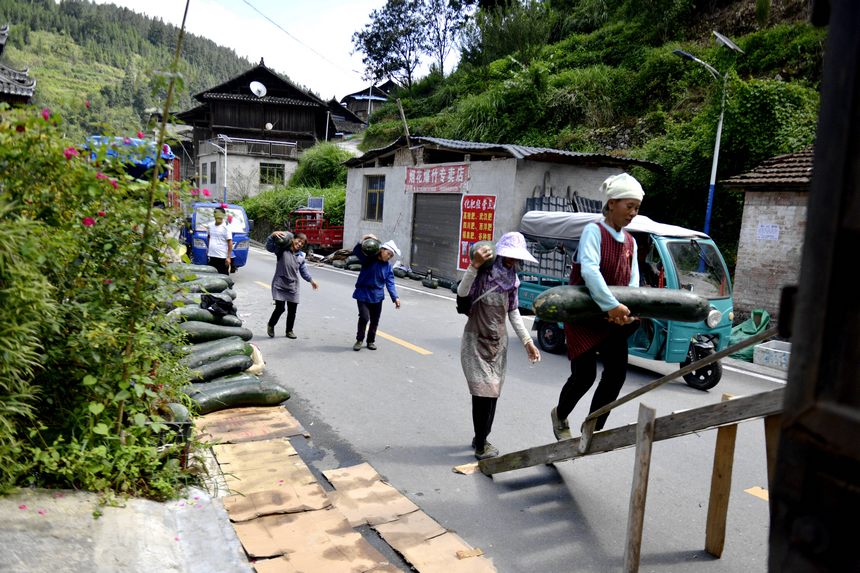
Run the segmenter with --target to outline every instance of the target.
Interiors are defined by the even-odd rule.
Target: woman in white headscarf
[[[607,198],[603,209],[604,220],[586,225],[580,240],[576,260],[573,265],[570,280],[571,285],[585,285],[593,299],[606,314],[602,317],[565,324],[566,339],[571,367],[571,373],[560,393],[558,404],[551,412],[553,431],[557,439],[570,439],[571,435],[567,418],[578,402],[593,385],[596,379],[597,356],[600,355],[603,371],[591,403],[590,412],[594,412],[617,398],[626,378],[628,358],[627,339],[636,327],[629,309],[618,301],[609,291],[608,286],[639,286],[636,240],[624,229],[638,213],[644,193],[640,183],[630,175],[623,173],[606,179],[600,188]],[[609,415],[605,414],[598,418],[595,429],[602,429]]]
[[[472,445],[477,459],[481,460],[498,455],[498,449],[486,440],[492,428],[496,406],[506,374],[507,349],[508,338],[506,320],[510,322],[530,361],[540,361],[540,354],[519,314],[517,290],[519,285],[517,261],[537,262],[528,250],[524,236],[517,232],[508,232],[495,244],[495,258],[488,268],[481,268],[493,255],[488,246],[478,248],[457,290],[458,296],[472,298],[471,306],[461,341],[461,363],[472,399],[472,416],[474,435]]]

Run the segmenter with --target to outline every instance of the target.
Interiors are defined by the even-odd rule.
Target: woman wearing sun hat
[[[608,286],[639,286],[636,240],[624,229],[638,213],[644,193],[640,183],[630,175],[624,173],[606,178],[600,189],[607,199],[603,208],[604,220],[587,224],[583,231],[570,278],[570,285],[585,285],[593,299],[606,314],[602,317],[565,324],[565,333],[571,367],[571,373],[560,393],[557,406],[551,410],[552,429],[557,439],[570,439],[571,435],[567,418],[578,402],[593,385],[596,379],[597,356],[600,355],[603,371],[591,403],[590,413],[617,399],[626,378],[628,360],[627,339],[636,327],[629,309],[618,301],[609,291]],[[609,413],[598,417],[595,429],[602,430]]]
[[[473,449],[478,460],[498,455],[498,450],[486,440],[492,428],[497,401],[505,378],[508,336],[505,322],[507,318],[524,347],[530,362],[540,361],[540,354],[519,314],[517,290],[519,285],[516,266],[518,261],[538,262],[527,250],[524,236],[516,231],[503,235],[495,245],[495,259],[488,268],[482,270],[481,266],[493,256],[492,251],[487,245],[477,250],[457,290],[459,296],[469,296],[472,301],[468,319],[461,339],[461,363],[472,399],[472,415],[474,431]]]

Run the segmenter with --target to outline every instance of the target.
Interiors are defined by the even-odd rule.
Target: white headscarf
[[[644,196],[644,191],[638,181],[633,177],[626,173],[610,176],[601,184],[601,192],[605,194],[607,200],[616,199],[635,199],[641,201]]]
[[[402,256],[400,250],[392,239],[382,244],[380,248],[386,249],[390,251],[398,257]]]

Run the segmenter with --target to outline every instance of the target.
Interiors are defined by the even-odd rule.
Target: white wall
[[[544,188],[545,173],[549,171],[546,187],[555,196],[567,196],[567,187],[585,197],[603,200],[598,189],[605,178],[623,171],[615,167],[589,167],[544,163],[513,159],[471,162],[467,194],[495,195],[497,199],[494,225],[495,239],[507,232],[517,230],[526,208],[526,198],[531,197],[535,187]],[[348,172],[344,221],[345,230],[344,247],[351,249],[363,235],[371,233],[383,240],[394,239],[404,255],[405,263],[409,265],[414,200],[413,193],[405,193],[406,164],[411,164],[410,158],[398,150],[395,166],[381,167],[349,168]],[[364,221],[364,177],[371,175],[385,175],[385,186],[383,222]],[[463,161],[450,163],[458,165]]]
[[[746,312],[763,308],[775,319],[778,315],[781,290],[783,286],[797,284],[799,279],[803,244],[806,228],[808,192],[776,192],[752,191],[746,192],[736,263],[733,292],[735,309]]]
[[[297,169],[297,160],[254,156],[233,155],[228,153],[227,160],[227,198],[229,203],[257,195],[261,192],[270,189],[272,185],[259,185],[259,166],[260,162],[284,165],[286,183]],[[224,184],[224,157],[223,153],[200,154],[197,159],[198,173],[200,165],[207,165],[213,161],[217,163],[217,182],[214,186],[210,183],[204,184],[200,183],[199,187],[209,189],[214,200],[223,200]]]

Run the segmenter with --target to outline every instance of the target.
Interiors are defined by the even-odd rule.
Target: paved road
[[[575,571],[580,572],[618,571],[622,566],[634,449],[489,476],[455,474],[450,468],[474,460],[471,450],[470,400],[459,364],[459,339],[466,317],[456,314],[451,292],[425,289],[416,280],[398,279],[402,309],[385,302],[377,351],[353,351],[356,310],[351,294],[356,274],[323,266],[311,268],[320,290],[303,285],[294,341],[284,338],[283,318],[274,340],[265,336],[265,324],[272,307],[268,286],[274,266],[274,256],[254,249],[247,266],[235,274],[238,312],[252,330],[266,360],[266,373],[291,389],[290,408],[310,433],[312,446],[301,453],[312,467],[321,471],[365,461],[439,522],[486,552],[501,572]],[[768,508],[758,489],[767,487],[762,421],[741,424],[738,434],[726,546],[721,560],[703,552],[705,526],[715,431],[655,443],[651,467],[640,570],[659,572],[749,572],[766,571]],[[569,370],[566,358],[547,354],[541,363],[531,366],[517,344],[510,348],[508,379],[499,403],[492,440],[503,453],[553,441],[548,413]],[[722,383],[706,394],[674,381],[640,399],[660,415],[719,401],[723,392],[741,396],[777,388],[781,381],[727,368]],[[673,369],[670,365],[635,359],[622,393],[627,393]],[[609,427],[636,422],[638,405],[636,400],[611,413]],[[570,417],[575,427],[587,413],[589,394]]]

